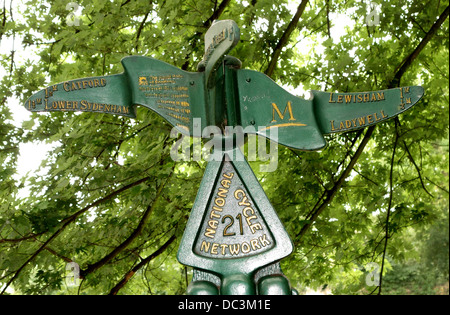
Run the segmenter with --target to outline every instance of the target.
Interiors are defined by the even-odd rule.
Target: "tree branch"
[[[332,188],[324,193],[320,203],[320,199],[311,212],[310,222],[303,226],[300,231],[296,236],[300,238],[303,237],[310,227],[320,214],[333,199],[354,166],[369,140],[376,126],[376,124],[367,128],[367,131],[355,154],[352,158],[349,164]],[[404,63],[399,68],[392,81],[388,85],[389,89],[398,86],[400,79],[425,46],[431,39],[435,35],[437,31],[449,14],[449,7],[447,7],[436,22],[433,25],[417,47],[408,57]]]
[[[232,0],[223,0],[220,4],[218,8],[213,13],[203,24],[203,28],[209,28],[214,20],[218,19],[230,2]],[[205,32],[197,31],[189,40],[191,48],[191,52],[188,53],[185,58],[186,62],[182,65],[181,69],[186,71],[189,67],[189,60],[193,50],[196,48],[198,41],[194,40],[200,37]]]
[[[13,281],[18,277],[20,273],[26,266],[29,263],[42,251],[44,250],[47,245],[57,237],[60,233],[64,231],[66,227],[76,220],[80,215],[84,213],[90,209],[99,205],[104,202],[113,198],[121,193],[150,179],[149,176],[141,179],[125,186],[98,200],[91,204],[85,207],[72,215],[61,221],[61,227],[46,240],[23,264],[15,271],[14,275],[7,283],[0,294],[1,296]]]
[[[135,45],[135,49],[137,53],[138,51],[138,47],[139,43],[138,42],[142,31],[146,21],[149,15],[152,10],[152,1],[150,1],[149,6],[150,4],[150,8],[149,10],[145,15],[141,23],[140,24],[136,34]],[[123,3],[122,6],[124,5]]]
[[[375,128],[375,125],[368,128],[363,139],[354,155],[352,157],[349,164],[346,168],[341,174],[339,178],[331,189],[325,192],[323,196],[324,198],[321,203],[317,203],[315,207],[311,213],[311,217],[308,219],[310,222],[304,225],[301,230],[296,236],[301,238],[309,229],[312,224],[333,199],[345,181],[346,178],[350,173],[360,156],[371,137]]]
[[[166,181],[159,186],[154,200],[153,200],[152,204],[148,206],[135,230],[132,232],[130,236],[112,251],[100,260],[95,263],[90,265],[85,269],[80,271],[80,277],[84,278],[90,273],[95,271],[109,262],[128,246],[141,232],[147,221],[153,211],[158,200],[161,195],[162,191],[166,184],[169,180],[173,173],[173,172],[167,177]]]
[[[3,5],[3,10],[1,15],[3,16],[2,21],[2,32],[0,32],[0,43],[3,36],[5,28],[6,22],[6,0],[4,0]]]
[[[389,222],[392,204],[393,194],[393,176],[394,160],[397,146],[398,142],[398,134],[397,130],[398,124],[398,120],[395,120],[395,128],[396,130],[395,135],[395,139],[393,149],[390,166],[389,185],[389,200],[387,208],[387,213],[386,215],[384,244],[380,274],[380,280],[378,288],[378,295],[381,295],[382,289],[382,283],[384,266],[388,240],[390,238],[389,231]]]
[[[406,152],[407,152],[409,159],[414,166],[418,174],[419,179],[421,183],[421,185],[423,189],[429,196],[433,197],[433,196],[426,188],[422,177],[421,172],[412,155],[405,141],[403,140],[402,139],[402,143]],[[399,123],[398,117],[395,118],[396,124]],[[399,137],[398,133],[397,136],[398,137]]]
[[[120,282],[113,287],[110,292],[109,295],[116,295],[121,288],[124,287],[129,280],[135,273],[149,262],[163,253],[172,242],[176,239],[175,235],[172,235],[170,239],[165,242],[160,248],[140,262],[128,272],[125,275]]]
[[[422,40],[412,53],[407,57],[401,65],[396,72],[394,77],[390,83],[389,88],[399,87],[401,78],[406,71],[412,63],[418,56],[423,49],[436,33],[440,27],[449,15],[449,6],[447,6],[443,13],[440,16],[437,21],[436,21]]]
[[[299,20],[304,11],[305,7],[309,0],[303,0],[298,7],[296,12],[294,16],[288,25],[285,31],[278,42],[275,48],[268,66],[265,72],[266,75],[270,77],[273,73],[281,53],[282,49],[288,42],[290,36],[297,26]]]

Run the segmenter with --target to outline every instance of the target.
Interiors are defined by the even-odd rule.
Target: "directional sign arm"
[[[207,125],[214,121],[214,110],[207,107],[205,102],[204,73],[198,73],[186,72],[164,62],[152,58],[137,56],[123,58],[122,62],[125,72],[120,74],[70,80],[50,86],[34,94],[25,102],[24,106],[31,111],[79,111],[104,113],[120,115],[135,118],[135,105],[140,105],[148,108],[156,112],[181,132],[187,135],[201,136],[201,131]],[[193,121],[193,117],[201,119],[201,123],[198,127],[199,133],[195,135]]]
[[[367,92],[349,93],[329,93],[318,91],[312,91],[315,115],[322,133],[327,134],[355,130],[379,123],[392,118],[409,109],[420,100],[424,93],[423,87],[417,86],[409,86],[385,90]]]
[[[317,91],[312,91],[313,97],[310,101],[295,96],[286,91],[264,74],[249,70],[237,70],[238,103],[237,118],[246,133],[255,133],[266,137],[280,144],[300,150],[317,150],[323,148],[326,144],[323,135],[332,133],[349,131],[367,127],[392,118],[409,109],[420,100],[424,93],[423,87],[413,86],[378,91],[350,93],[329,93]],[[274,134],[275,126],[277,130]]]
[[[132,95],[133,103],[146,107],[156,112],[181,132],[187,135],[193,136],[200,136],[194,133],[194,125],[193,118],[200,118],[201,126],[197,126],[200,131],[213,121],[214,111],[206,106],[204,82],[204,73],[196,72],[187,72],[169,64],[150,57],[134,56],[123,58],[122,64],[129,79],[129,86]]]
[[[239,107],[237,111],[238,120],[246,133],[254,133],[268,138],[282,145],[302,150],[317,150],[322,148],[327,145],[317,124],[312,101],[303,99],[295,96],[285,90],[264,74],[256,71],[248,70],[236,70],[237,72]]]
[[[46,112],[57,111],[79,111],[105,113],[125,116],[135,118],[135,109],[133,105],[130,92],[128,88],[128,78],[123,74],[93,77],[66,81],[48,87],[39,91],[31,96],[24,104],[25,108],[31,111],[42,111]]]

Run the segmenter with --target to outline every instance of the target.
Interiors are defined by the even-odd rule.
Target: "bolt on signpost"
[[[180,263],[194,268],[193,279],[188,288],[188,294],[291,294],[295,293],[281,270],[279,262],[293,251],[292,242],[240,149],[236,134],[227,133],[228,127],[236,127],[244,133],[252,133],[296,150],[319,150],[326,146],[324,134],[350,131],[379,123],[396,116],[412,107],[424,94],[423,88],[418,86],[403,87],[378,91],[351,93],[332,93],[312,91],[313,99],[307,100],[291,95],[264,74],[254,71],[241,69],[241,61],[226,54],[239,43],[240,29],[233,20],[214,21],[205,35],[205,55],[198,67],[198,72],[187,72],[161,61],[152,58],[137,56],[126,57],[121,61],[125,72],[120,74],[71,80],[50,86],[32,95],[25,103],[25,107],[31,111],[82,111],[114,114],[134,118],[136,105],[147,107],[163,117],[182,134],[192,137],[194,129],[222,131],[220,137],[214,136],[216,158],[209,161],[184,233],[177,256]],[[208,132],[202,132],[201,137],[208,137]]]

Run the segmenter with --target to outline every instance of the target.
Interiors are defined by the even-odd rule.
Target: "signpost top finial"
[[[205,78],[208,83],[208,87],[212,87],[212,78],[218,64],[219,65],[226,54],[239,43],[240,37],[240,31],[235,21],[231,20],[214,20],[211,26],[205,34],[205,53],[203,58],[198,67],[198,71],[205,71]]]

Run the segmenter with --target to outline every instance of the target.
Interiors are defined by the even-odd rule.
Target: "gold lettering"
[[[250,245],[248,243],[244,242],[241,245],[241,249],[243,253],[247,253],[250,252],[251,248],[250,250]]]
[[[377,114],[375,113],[374,112],[375,121],[381,120],[381,118],[378,118]]]
[[[232,255],[238,255],[240,250],[240,245],[238,244],[230,244],[229,246],[229,250]]]
[[[350,120],[346,120],[345,123],[346,128],[351,128],[352,125]]]
[[[220,187],[219,186],[219,191],[216,193],[221,197],[225,198],[227,197],[228,189],[227,189]],[[222,180],[220,183],[223,186],[227,188],[231,187],[228,185],[226,186],[222,183],[225,181],[230,182],[229,180],[223,179]]]
[[[226,179],[224,179],[221,181],[221,185],[226,188],[229,188],[230,187],[231,181]],[[225,191],[226,193],[229,191],[222,188],[219,188],[220,191],[221,189]],[[227,195],[223,196],[226,197],[226,196]]]
[[[203,240],[200,248],[200,251],[203,251],[207,253],[209,250],[210,245],[211,243],[204,241]]]
[[[255,251],[256,250],[261,248],[261,246],[259,244],[257,239],[252,239],[250,242],[253,250]]]
[[[244,196],[242,200],[242,202],[241,200],[238,204],[241,206],[250,206],[250,202],[249,204],[247,196]]]
[[[207,228],[205,234],[204,232],[204,236],[211,238],[214,238],[216,230],[215,229],[211,229]]]
[[[332,131],[336,130],[334,126],[334,120],[332,120],[330,121],[331,125],[331,129]]]
[[[209,219],[208,224],[212,229],[217,229],[218,225],[218,221],[216,220],[210,220]]]
[[[234,173],[227,174],[225,173],[224,172],[223,177],[230,179],[232,179],[234,175]]]
[[[266,234],[263,234],[265,235],[259,237],[259,240],[263,247],[264,245],[264,247],[271,244],[269,240],[266,239]]]
[[[382,115],[382,118],[385,118],[389,116],[387,115],[383,112],[383,111],[383,110],[380,111]]]
[[[211,248],[211,254],[217,255],[218,253],[217,249],[218,249],[219,244],[215,243],[214,242]]]
[[[373,123],[373,120],[372,115],[367,115],[367,123],[370,123],[368,124]]]
[[[235,198],[238,200],[242,199],[240,198],[242,197],[238,197],[240,196],[238,195],[245,196],[245,192],[241,189],[237,189],[234,193]]]
[[[251,231],[253,234],[257,231],[255,230],[261,230],[263,229],[260,223],[255,223],[249,226],[251,230]]]
[[[210,217],[211,219],[214,218],[220,218],[220,215],[215,213],[214,211],[211,211]]]
[[[372,92],[371,103],[373,101],[377,101],[377,99],[374,92],[373,94]]]
[[[246,207],[245,209],[244,207],[243,213],[245,217],[249,217],[250,215],[246,212],[250,211],[250,214],[254,214],[254,210],[250,207]]]
[[[342,103],[343,101],[343,95],[338,95],[338,100],[337,101],[338,103]]]
[[[365,125],[365,116],[361,117],[358,118],[359,126],[361,126]]]
[[[246,216],[245,214],[243,215],[247,217],[246,218],[246,221],[249,226],[253,225],[252,224],[251,220],[256,219],[257,219],[257,216],[256,215]]]
[[[212,208],[217,211],[222,212],[223,209],[221,208],[215,207],[217,206],[213,206]]]
[[[347,103],[351,102],[352,95],[345,95],[345,102]]]
[[[70,91],[70,88],[68,87],[69,85],[69,81],[68,83],[67,81],[63,83],[63,89],[68,92]]]
[[[223,207],[225,204],[225,199],[221,197],[217,197],[215,200],[215,204],[220,207]]]
[[[378,91],[377,93],[377,97],[378,101],[386,99],[384,97],[384,92],[379,93]]]
[[[220,245],[222,249],[222,255],[225,255],[225,249],[229,246],[226,244],[222,244]]]
[[[334,103],[336,102],[332,100],[333,93],[330,93],[329,103]]]
[[[273,108],[272,112],[272,114],[273,112],[271,124],[272,122],[276,122],[275,115],[275,111],[281,119],[282,120],[283,120],[287,110],[289,111],[289,115],[290,115],[289,121],[292,121],[297,120],[293,117],[292,106],[291,108],[291,103],[292,102],[288,101],[286,106],[283,112],[283,114],[281,114],[281,112],[278,107],[275,103],[272,103]]]

